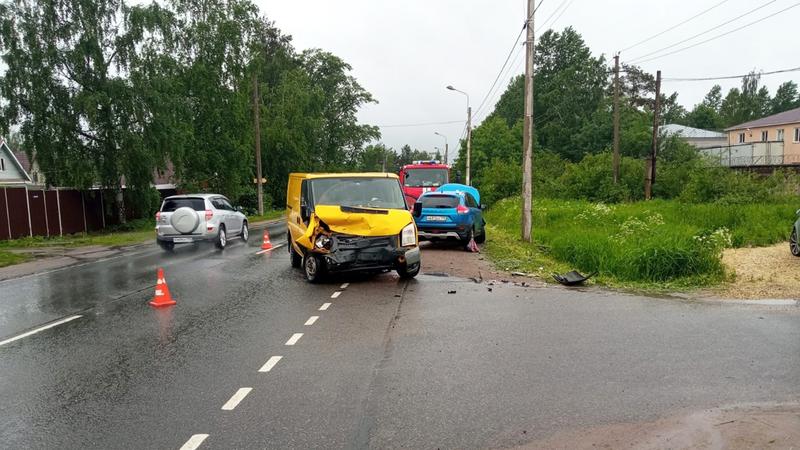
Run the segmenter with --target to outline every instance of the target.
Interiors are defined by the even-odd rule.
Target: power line
[[[508,78],[509,75],[517,72],[525,58],[519,58],[520,55],[524,54],[524,48],[521,46],[508,66],[508,70],[505,73],[505,78]],[[491,91],[489,97],[490,101],[486,105],[487,107],[496,103],[499,95],[502,95],[503,88],[509,86],[507,85],[497,84],[496,88]],[[488,108],[482,111],[485,113],[482,119],[476,119],[480,116],[477,110],[474,116],[474,122],[479,122],[487,117],[490,113]]]
[[[538,10],[543,4],[545,0],[542,0],[536,7],[529,17],[527,17],[508,54],[498,74],[487,93],[475,111],[475,115],[477,115],[485,105],[486,101],[489,97],[503,74],[513,53],[526,29],[528,23]],[[567,0],[563,0],[562,3]]]
[[[723,76],[715,77],[689,78],[663,78],[662,81],[682,82],[683,81],[710,81],[717,80],[736,79],[740,79],[750,74],[744,74],[742,75]],[[800,71],[800,67],[793,68],[778,70],[767,72],[761,72],[757,74],[761,76]]]
[[[378,128],[391,128],[412,127],[430,126],[437,125],[443,125],[459,123],[463,122],[463,120],[453,120],[455,121],[431,122],[423,123],[401,124],[381,125],[377,125]]]
[[[621,50],[621,52],[624,52],[634,48],[664,34],[677,28],[695,19],[716,8],[729,1],[730,0],[724,0],[716,4],[673,26],[653,35],[638,42]]]
[[[677,46],[691,40],[715,30],[742,18],[759,10],[778,0],[770,0],[765,3],[742,14],[738,16],[704,31],[670,45],[646,54],[640,56],[629,61],[629,63],[633,63],[653,55]]]
[[[705,40],[667,53],[643,60],[638,61],[639,64],[675,54],[698,46],[728,35],[761,22],[798,6],[800,6],[800,1],[788,7],[767,16],[734,29]]]
[[[558,6],[544,21],[540,27],[540,29],[545,29],[545,25],[559,12],[566,3],[568,3],[568,0],[562,0],[559,4]]]
[[[575,0],[569,0],[569,1],[562,11],[560,12],[550,24],[551,26],[555,24],[571,5],[574,1]],[[544,25],[541,27],[546,30],[547,24],[547,20]]]

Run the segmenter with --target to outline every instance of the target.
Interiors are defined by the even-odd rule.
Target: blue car
[[[483,207],[480,203],[480,195],[477,189],[463,184],[444,184],[435,191],[425,193],[419,197],[414,206],[414,216],[420,239],[429,240],[459,240],[466,246],[471,238],[477,243],[483,243],[486,238],[485,222],[483,218]]]

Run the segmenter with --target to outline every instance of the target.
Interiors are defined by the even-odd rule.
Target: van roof
[[[305,179],[328,178],[390,178],[399,179],[398,175],[393,173],[375,172],[362,172],[360,173],[291,173],[289,177],[297,177]]]

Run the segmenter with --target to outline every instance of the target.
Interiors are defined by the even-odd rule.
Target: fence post
[[[27,212],[29,229],[29,233],[30,237],[33,237],[32,230],[32,224],[30,211],[30,207],[29,194],[27,185],[24,185],[25,191],[26,200]]]
[[[84,228],[84,232],[88,234],[88,230],[86,218],[85,202],[84,193],[85,192],[81,191],[81,198],[82,208],[83,218]]]
[[[47,210],[46,191],[43,187],[42,192],[45,218],[46,228],[46,233],[49,238],[50,235],[49,224],[49,220]]]
[[[63,237],[63,232],[62,221],[60,205],[60,193],[58,189],[56,187],[57,205],[59,224],[59,235]]]
[[[3,188],[4,193],[5,205],[8,228],[9,241],[10,240],[12,239],[11,221],[10,220],[9,208],[7,194],[7,188]]]

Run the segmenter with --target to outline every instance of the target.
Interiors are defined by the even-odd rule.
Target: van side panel
[[[305,233],[305,225],[300,218],[300,196],[303,177],[290,174],[287,192],[287,208],[286,212],[287,222],[287,230],[289,234],[290,242],[293,243]]]

